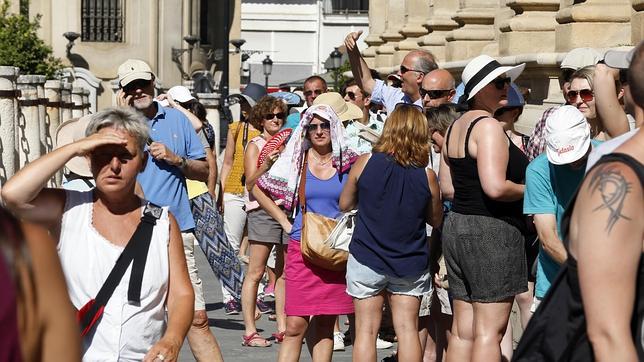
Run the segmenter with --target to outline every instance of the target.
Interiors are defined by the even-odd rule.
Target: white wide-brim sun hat
[[[487,55],[480,55],[469,62],[464,69],[462,73],[462,80],[465,85],[465,89],[464,92],[467,97],[466,100],[470,99],[480,91],[484,87],[500,75],[506,73],[513,83],[523,71],[525,67],[524,63],[514,66],[502,66],[498,61]]]

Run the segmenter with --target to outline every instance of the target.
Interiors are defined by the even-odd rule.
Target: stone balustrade
[[[16,86],[16,80],[19,73],[17,68],[10,66],[0,66],[0,186],[6,182],[8,178],[14,174],[18,167],[19,160],[16,150],[16,120],[18,112],[17,99],[20,94]]]

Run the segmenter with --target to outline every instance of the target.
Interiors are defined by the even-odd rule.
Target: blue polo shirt
[[[371,95],[371,101],[378,104],[384,105],[388,114],[390,114],[394,111],[396,104],[401,103],[415,104],[423,108],[423,100],[420,98],[414,102],[410,97],[403,93],[401,89],[387,85],[381,80],[375,80],[375,83],[373,91]]]
[[[555,216],[557,225],[557,236],[563,241],[560,227],[564,213],[584,177],[585,171],[585,166],[575,169],[567,165],[556,165],[549,163],[545,151],[530,163],[526,171],[523,212],[527,215],[542,214],[550,214]],[[544,297],[558,273],[560,265],[551,258],[539,244],[535,293],[538,298]],[[599,145],[599,141],[591,140],[593,147]]]
[[[160,206],[167,206],[176,218],[181,231],[185,232],[195,227],[194,220],[190,208],[185,177],[179,167],[172,166],[164,161],[154,159],[148,154],[146,167],[137,179],[143,190],[146,199]],[[170,108],[164,108],[157,103],[158,110],[154,118],[147,121],[150,128],[150,137],[153,141],[161,143],[178,156],[193,160],[205,158],[204,148],[197,134],[189,121],[180,111]]]

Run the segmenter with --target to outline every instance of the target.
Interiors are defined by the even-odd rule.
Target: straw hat
[[[486,55],[480,55],[469,62],[464,69],[462,73],[462,80],[465,85],[464,94],[467,100],[471,99],[476,94],[484,87],[500,75],[505,73],[514,82],[525,68],[525,64],[521,64],[516,66],[503,66],[490,56]]]
[[[328,92],[320,95],[315,99],[313,103],[314,105],[323,104],[330,106],[337,115],[341,121],[345,121],[357,119],[361,119],[363,117],[363,113],[361,109],[354,104],[350,102],[346,102],[340,94],[336,92]]]
[[[85,131],[91,118],[90,114],[79,118],[71,119],[60,124],[56,130],[55,135],[55,148],[59,148],[63,146],[74,142],[85,137]],[[69,160],[65,165],[68,170],[82,177],[93,177],[90,168],[88,160],[84,157],[78,156]]]

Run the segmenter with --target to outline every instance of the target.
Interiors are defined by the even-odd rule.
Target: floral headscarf
[[[284,200],[284,206],[290,210],[296,202],[298,184],[300,179],[300,173],[302,166],[304,152],[311,147],[310,141],[305,138],[306,127],[316,115],[329,121],[331,127],[330,131],[332,150],[332,165],[341,174],[347,171],[358,156],[356,152],[348,146],[348,140],[341,122],[331,107],[327,105],[321,104],[309,107],[293,132],[284,150],[270,170],[258,179],[257,185],[272,198]]]

